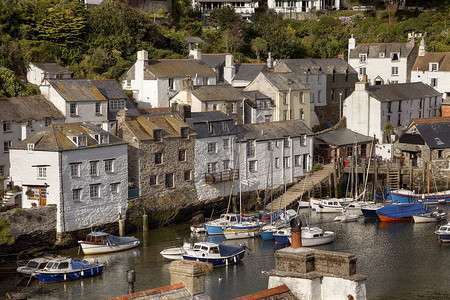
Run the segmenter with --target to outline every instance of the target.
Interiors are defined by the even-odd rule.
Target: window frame
[[[115,170],[114,166],[115,168],[114,160],[116,159],[108,159],[104,160],[104,169],[105,173],[114,173]]]
[[[72,178],[79,177],[80,177],[80,169],[81,163],[77,162],[78,163],[69,163],[70,169],[70,175]],[[74,174],[73,170],[77,171],[75,173],[77,174]],[[75,170],[74,168],[75,166]]]
[[[89,187],[89,193],[90,199],[95,199],[100,198],[100,188],[101,184],[90,184]]]
[[[94,177],[99,176],[99,170],[98,165],[99,161],[90,161],[89,164],[89,173],[91,177]]]
[[[81,190],[83,189],[79,188],[75,188],[77,189],[72,189],[72,201],[75,202],[81,202]],[[74,196],[77,195],[77,197]]]

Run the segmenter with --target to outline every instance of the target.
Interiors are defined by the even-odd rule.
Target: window
[[[108,159],[110,160],[105,160],[104,163],[104,168],[106,173],[110,173],[114,172],[114,160],[112,159]]]
[[[264,118],[264,122],[271,122],[272,115],[265,115]]]
[[[157,184],[157,176],[155,175],[150,175],[149,179],[149,183],[152,187],[153,186]]]
[[[321,102],[320,98],[321,94],[321,91],[318,91],[318,97],[317,95],[318,101],[319,104]]]
[[[101,104],[100,102],[96,102],[95,105],[95,114],[97,115],[101,115]]]
[[[90,175],[93,176],[98,176],[98,161],[91,161],[90,164]]]
[[[287,110],[283,110],[283,120],[287,120]]]
[[[398,61],[399,59],[399,53],[392,53],[391,56],[391,60],[394,61]]]
[[[173,173],[169,173],[165,175],[165,187],[168,188],[173,188],[174,186],[174,175]]]
[[[300,109],[299,113],[299,117],[300,119],[304,119],[304,110],[302,109]]]
[[[216,104],[212,104],[212,109],[213,111],[217,111],[218,109],[218,105]]]
[[[431,78],[431,84],[429,84],[433,87],[437,87],[438,85],[438,79],[436,78]]]
[[[233,114],[236,114],[237,112],[237,103],[231,103],[231,110]]]
[[[297,167],[301,166],[301,155],[295,155],[294,158],[294,163],[296,167]]]
[[[30,187],[27,189],[27,193],[26,193],[28,197],[28,199],[38,199],[40,194],[40,191],[38,187]]]
[[[442,159],[443,157],[443,150],[438,150],[437,153],[437,157],[438,159]]]
[[[208,123],[208,131],[209,133],[213,133],[213,123],[209,122]]]
[[[185,170],[184,173],[184,181],[190,181],[191,179],[191,170]]]
[[[274,162],[275,166],[275,168],[279,168],[279,158],[275,158]]]
[[[94,184],[89,186],[90,192],[90,198],[99,198],[100,196],[100,184]]]
[[[224,149],[228,149],[229,147],[229,139],[223,139],[223,147]]]
[[[207,166],[207,173],[213,173],[217,172],[217,162],[211,162],[213,163],[208,163]]]
[[[388,113],[392,113],[392,103],[390,102],[388,102]]]
[[[224,132],[228,131],[228,123],[225,121],[223,121],[219,124],[221,124],[222,129]]]
[[[3,152],[5,153],[9,153],[9,149],[12,145],[12,141],[5,141],[4,143],[4,147]]]
[[[27,152],[33,152],[34,150],[34,148],[35,144],[33,143],[28,143],[27,146]]]
[[[80,167],[81,163],[72,163],[71,165],[70,163],[70,168],[71,176],[74,177],[80,177]]]
[[[254,140],[251,140],[247,141],[246,149],[247,157],[254,157],[255,155],[255,144]]]
[[[257,161],[255,160],[251,161],[249,161],[249,167],[248,165],[249,171],[250,172],[256,172],[257,170]]]
[[[306,135],[301,135],[300,138],[300,145],[302,146],[306,146]]]
[[[222,160],[223,169],[225,170],[229,169],[229,160],[224,160],[223,162]]]
[[[283,157],[283,168],[289,168],[289,157]]]
[[[367,54],[359,54],[360,63],[364,63],[367,62]]]
[[[6,132],[7,132],[11,131],[11,122],[7,121],[4,121],[3,124],[3,131]]]
[[[174,79],[172,78],[170,78],[168,79],[169,83],[169,88],[172,89],[173,89],[174,85]]]
[[[402,103],[400,100],[398,103],[398,112],[402,112]]]
[[[38,179],[45,179],[46,177],[46,167],[38,167]]]
[[[52,120],[50,119],[52,118],[45,118],[45,125],[46,127],[50,125]]]
[[[267,144],[267,150],[270,151],[272,150],[272,143],[270,140]]]
[[[70,103],[70,116],[76,116],[77,114],[77,107],[76,103]]]
[[[366,75],[366,68],[364,67],[360,67],[359,70],[359,75]]]
[[[310,103],[314,103],[314,98],[315,94],[313,93],[311,93],[310,96]]]
[[[281,101],[284,105],[287,105],[287,98],[285,93],[280,93],[280,97]]]
[[[275,1],[275,6],[278,7],[282,7],[283,5],[283,1]]]
[[[113,183],[111,184],[110,185],[110,190],[112,194],[117,194],[119,191],[119,183]]]
[[[393,80],[389,83],[392,84],[398,84],[398,80]]]
[[[75,202],[80,202],[81,200],[81,189],[73,189],[72,192],[72,200]]]
[[[210,142],[207,147],[208,147],[207,149],[208,153],[216,153],[216,143],[214,142]]]
[[[391,67],[391,74],[394,75],[398,75],[398,67]]]
[[[5,176],[5,171],[4,173],[5,167],[4,165],[0,165],[0,176]]]
[[[156,142],[158,142],[162,140],[162,131],[160,130],[153,130],[153,135],[155,143]]]
[[[72,139],[77,146],[87,146],[87,136],[85,135],[81,135],[79,136],[73,137]]]
[[[430,71],[434,71],[432,72],[438,71],[438,64],[436,63],[431,63],[430,66]]]
[[[117,111],[121,110],[125,108],[125,101],[123,100],[110,100],[109,102],[109,106],[111,111]]]
[[[397,126],[400,127],[401,125],[401,114],[398,114]]]
[[[186,150],[183,149],[179,150],[179,152],[178,157],[179,161],[186,161]]]
[[[304,95],[302,91],[300,94],[300,98],[299,101],[300,99],[300,103],[304,103]]]
[[[155,153],[155,164],[158,165],[162,164],[162,153],[158,152],[159,153]]]
[[[189,137],[189,128],[184,127],[182,128],[181,129],[181,138],[184,139],[188,139]]]
[[[284,141],[283,139],[284,144],[283,144],[285,148],[288,148],[290,145],[289,141],[289,137],[284,137]]]

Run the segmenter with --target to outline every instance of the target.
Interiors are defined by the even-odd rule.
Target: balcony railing
[[[229,169],[221,172],[205,173],[204,178],[206,184],[211,184],[240,179],[239,178],[239,170],[237,169]]]

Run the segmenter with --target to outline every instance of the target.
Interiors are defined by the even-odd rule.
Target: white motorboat
[[[316,206],[316,212],[319,213],[327,213],[342,212],[344,207],[346,203],[353,200],[353,199],[349,198],[343,199],[333,198],[329,198],[331,199],[322,199],[319,205]]]
[[[435,234],[437,234],[438,238],[441,242],[450,242],[450,222],[448,222],[448,223],[439,227],[440,228],[435,231]]]
[[[223,229],[223,232],[227,240],[231,239],[235,239],[250,238],[259,236],[259,232],[262,225],[262,223],[258,221],[246,221],[239,223],[227,228]]]
[[[193,224],[195,225],[191,225],[190,228],[192,233],[202,233],[206,232],[206,229],[205,224]]]
[[[240,218],[240,216],[236,214],[232,213],[225,213],[227,214],[222,214],[218,219],[207,222],[204,224],[208,235],[220,235],[224,234],[223,232],[223,228],[228,227],[238,223]]]
[[[336,237],[335,233],[331,231],[324,231],[320,228],[316,227],[305,227],[307,228],[302,228],[302,246],[308,247],[322,245],[327,244],[333,242]],[[291,238],[289,238],[290,240],[291,242]]]
[[[120,237],[116,236],[103,232],[92,232],[86,235],[86,241],[78,241],[83,251],[86,255],[99,254],[121,251],[133,248],[139,246],[140,242],[137,238],[131,237]]]
[[[18,262],[18,267],[16,271],[19,273],[23,274],[25,276],[30,276],[35,272],[44,269],[44,268],[49,261],[51,259],[45,258],[36,258],[29,260],[28,263]]]
[[[446,213],[441,210],[437,209],[436,211],[420,214],[414,214],[413,217],[415,223],[425,223],[436,222],[446,218],[447,213]]]

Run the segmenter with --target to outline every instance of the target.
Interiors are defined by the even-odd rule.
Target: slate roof
[[[64,100],[72,102],[73,101],[105,101],[107,100],[103,94],[99,90],[89,79],[69,78],[71,79],[49,79],[49,83]]]
[[[239,64],[235,64],[235,75],[233,79],[233,81],[251,81],[263,70],[266,65],[267,64],[261,63],[263,64],[251,63],[243,63]]]
[[[112,79],[105,79],[103,80],[91,80],[92,82],[99,90],[108,100],[125,100],[125,108],[130,111],[130,115],[134,116],[138,116],[139,114],[135,107],[116,80]],[[108,120],[115,120],[117,112],[114,112],[108,109]]]
[[[171,107],[160,107],[156,108],[137,108],[137,111],[142,115],[160,115],[171,114],[173,111]]]
[[[290,89],[292,90],[309,89],[309,87],[301,82],[301,80],[293,73],[286,73],[268,72],[265,72],[261,73],[274,87],[280,91],[285,91]]]
[[[340,147],[346,145],[351,145],[355,143],[355,138],[357,143],[367,143],[373,141],[373,137],[363,135],[346,128],[343,128],[335,130],[320,134],[315,137],[325,142],[326,144]]]
[[[412,69],[414,71],[418,70],[423,72],[425,71],[429,71],[429,63],[437,63],[439,64],[438,69],[438,71],[444,71],[449,72],[450,70],[450,52],[426,52],[424,56],[418,56],[416,60]]]
[[[144,80],[155,80],[158,78],[182,78],[189,76],[193,78],[197,77],[215,77],[216,74],[212,68],[202,61],[193,59],[155,59],[153,60],[147,60],[144,69]],[[128,70],[126,80],[135,80],[135,64]]]
[[[442,93],[438,92],[432,87],[428,85],[421,82],[417,82],[413,83],[402,83],[398,84],[378,85],[369,86],[368,91],[370,95],[382,102],[417,99],[437,96],[442,98]]]
[[[243,100],[244,97],[239,90],[230,85],[208,85],[204,86],[194,86],[194,89],[192,91],[192,95],[196,97],[199,101],[232,101]]]
[[[54,74],[72,74],[72,72],[71,72],[65,68],[55,63],[40,63],[32,62],[30,63],[47,73]]]
[[[28,120],[42,120],[47,118],[58,119],[64,119],[64,115],[49,101],[45,99],[45,97],[41,95],[34,96],[9,98],[0,98],[0,121],[9,121],[20,122]]]
[[[34,144],[35,151],[50,151],[52,152],[101,147],[107,147],[113,145],[127,144],[124,141],[108,133],[97,126],[90,123],[66,123],[64,124],[52,124],[44,128],[33,135],[14,145],[11,149],[17,149],[26,150],[29,143]],[[75,145],[70,138],[70,136],[75,136],[85,134],[87,137],[87,146],[84,147]],[[95,134],[107,134],[109,138],[109,144],[99,144],[91,135]]]
[[[304,75],[308,72],[311,74],[318,74],[322,73],[329,74],[333,74],[333,69],[336,74],[346,74],[357,73],[349,64],[348,62],[342,59],[337,59],[331,58],[333,59],[284,59],[280,60],[280,63],[284,63],[291,71],[299,75]]]
[[[450,148],[450,117],[440,117],[434,118],[413,119],[416,128],[430,149],[439,149]]]
[[[235,124],[233,119],[229,116],[221,111],[211,111],[207,112],[191,112],[191,118],[187,118],[186,121],[190,126],[196,133],[198,138],[205,138],[218,136],[222,136],[233,135],[237,133]],[[210,122],[212,127],[212,132],[209,131]]]
[[[179,115],[175,114],[165,114],[163,115],[152,115],[142,116],[126,121],[126,124],[136,138],[141,141],[154,139],[153,130],[162,130],[162,139],[173,138],[181,138],[181,127],[189,127],[188,124],[183,121]],[[194,130],[190,129],[190,135],[194,134]]]
[[[225,60],[226,56],[228,53],[214,54],[208,54],[202,53],[201,56],[201,61],[206,63],[207,64],[212,68],[217,68],[225,64]]]
[[[248,124],[237,125],[238,133],[238,142],[243,142],[248,140],[263,141],[271,140],[276,139],[281,139],[288,136],[292,138],[293,137],[298,137],[304,135],[313,135],[312,131],[306,125],[303,120],[297,119],[299,120],[292,120],[273,122],[260,123]]]
[[[400,57],[408,57],[411,52],[414,48],[416,44],[409,42],[405,43],[375,43],[361,44],[357,44],[355,48],[350,50],[349,58],[359,58],[359,54],[367,54],[367,58],[380,58],[378,53],[385,53],[385,58],[390,60],[391,53],[400,53]]]

